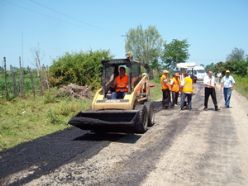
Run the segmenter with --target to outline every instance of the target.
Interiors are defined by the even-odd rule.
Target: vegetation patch
[[[50,89],[50,92],[46,92],[44,96],[38,96],[34,99],[32,97],[28,99],[18,98],[12,99],[11,101],[1,100],[0,115],[0,151],[14,146],[21,143],[32,140],[39,137],[52,133],[56,131],[65,129],[70,126],[67,123],[70,118],[74,115],[81,110],[85,110],[90,107],[91,99],[87,98],[81,99],[76,99],[68,97],[57,97],[57,89]]]
[[[159,77],[155,77],[152,81],[151,79],[151,83],[155,86],[151,88],[150,91],[151,95],[151,99],[154,101],[161,101],[162,99],[162,94],[160,82]]]
[[[237,91],[241,93],[241,94],[247,98],[248,98],[248,76],[243,77],[239,76],[235,75],[237,76],[234,76],[234,78],[236,83],[235,87],[236,86]]]

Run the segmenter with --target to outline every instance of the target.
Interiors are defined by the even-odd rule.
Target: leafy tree
[[[164,43],[164,48],[162,56],[162,60],[167,68],[172,69],[174,69],[175,68],[177,63],[184,62],[189,58],[189,56],[188,49],[189,45],[187,41],[188,40],[180,40],[174,39],[169,43]]]
[[[225,65],[226,69],[228,69],[232,71],[232,72],[243,76],[248,74],[248,61],[246,59],[245,53],[243,49],[235,48],[234,48],[231,53],[231,54],[228,55],[227,60]]]
[[[150,26],[146,29],[143,29],[141,25],[136,28],[130,29],[126,35],[126,37],[125,48],[126,52],[131,51],[133,55],[133,57],[144,63],[145,63],[145,67],[151,76],[152,75],[151,70],[151,69],[155,69],[159,67],[158,59],[161,53],[163,42],[163,40],[161,36],[157,30],[155,26]]]
[[[205,71],[210,71],[208,70],[214,71],[215,65],[216,64],[213,63],[206,65],[205,69],[207,70]]]
[[[228,55],[227,60],[228,61],[236,62],[239,61],[244,61],[245,59],[245,53],[243,49],[235,48],[234,48],[231,53],[231,54]]]
[[[231,53],[231,54],[228,55],[226,62],[221,62],[215,63],[217,64],[211,63],[211,64],[206,66],[206,69],[209,69],[216,73],[218,72],[222,72],[224,75],[225,70],[228,69],[233,73],[243,76],[248,75],[248,61],[245,56],[245,53],[243,49],[234,48]]]
[[[94,51],[76,53],[72,54],[67,53],[63,56],[53,62],[53,65],[50,67],[49,72],[49,76],[50,74],[49,80],[52,85],[57,86],[64,84],[74,83],[80,85],[87,85],[93,87],[91,88],[95,88],[99,87],[101,80],[101,60],[106,59],[110,59],[111,57],[109,53],[109,51],[103,50],[102,51],[98,51],[92,52]]]

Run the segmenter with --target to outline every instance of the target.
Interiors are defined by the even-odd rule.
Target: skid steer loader
[[[144,133],[148,128],[148,126],[152,126],[154,123],[154,116],[153,105],[149,98],[150,96],[150,87],[153,87],[149,82],[149,78],[147,74],[140,72],[145,69],[140,62],[128,58],[124,59],[102,60],[102,88],[97,91],[93,99],[92,104],[92,108],[88,111],[84,111],[80,112],[69,120],[69,124],[79,128],[83,130],[91,130],[96,132],[115,131],[119,132],[136,133]],[[119,70],[120,66],[125,67],[128,78],[128,90],[125,94],[123,98],[119,99],[113,99],[112,95],[114,91],[114,87],[111,86],[116,76],[118,75]]]

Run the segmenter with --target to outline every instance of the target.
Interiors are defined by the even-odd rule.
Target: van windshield
[[[205,73],[205,70],[197,70],[197,73]]]

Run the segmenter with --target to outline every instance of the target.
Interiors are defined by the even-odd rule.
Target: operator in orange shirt
[[[128,92],[128,74],[127,76],[125,67],[121,66],[120,68],[119,66],[119,75],[116,77],[114,82],[115,90],[116,91],[112,92],[111,98],[114,99],[123,99],[125,95],[126,92]]]

